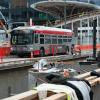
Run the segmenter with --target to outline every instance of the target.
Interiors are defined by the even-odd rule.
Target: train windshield
[[[11,32],[11,44],[16,45],[23,45],[32,44],[33,42],[33,35],[34,35],[32,31],[30,30],[15,30]]]

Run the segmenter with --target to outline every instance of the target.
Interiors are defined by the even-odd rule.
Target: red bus
[[[72,30],[66,29],[55,28],[51,27],[41,26],[21,26],[23,27],[18,27],[12,30],[11,35],[11,42],[12,50],[12,54],[15,54],[19,56],[28,55],[33,54],[35,56],[39,55],[37,56],[53,55],[64,53],[64,54],[68,54],[70,50],[70,45],[71,47],[73,34]]]

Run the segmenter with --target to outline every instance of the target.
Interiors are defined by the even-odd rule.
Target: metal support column
[[[11,0],[9,0],[9,22],[11,19]]]
[[[80,44],[82,44],[82,20],[80,20]]]
[[[97,29],[96,31],[97,23],[97,19],[94,19],[93,22],[93,58],[96,58],[96,37]]]
[[[66,0],[64,0],[64,4],[65,2],[64,7],[64,18],[65,24],[64,28],[66,29]]]
[[[89,18],[87,18],[87,24],[88,28],[87,28],[88,40],[87,44],[90,45],[90,33],[91,35],[90,31],[89,26],[90,28],[89,22]]]
[[[99,33],[99,16],[97,16],[97,44],[99,44],[99,36],[100,38]]]
[[[73,20],[71,23],[71,29],[73,32]]]

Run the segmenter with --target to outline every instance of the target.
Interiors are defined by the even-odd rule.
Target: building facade
[[[3,0],[1,1],[0,2],[0,11],[1,11],[8,22],[8,23],[11,22],[29,22],[30,18],[32,18],[35,25],[36,24],[42,24],[42,25],[46,23],[47,20],[48,22],[48,19],[53,20],[55,19],[51,16],[48,16],[47,14],[37,11],[31,8],[30,5],[39,1],[44,1],[42,0]]]
[[[31,4],[41,1],[49,1],[51,0],[0,0],[0,10],[3,14],[8,22],[13,22],[11,21],[16,22],[28,22],[30,18],[32,18],[35,24],[45,24],[47,20],[53,20],[56,19],[51,16],[47,14],[40,12],[37,11],[32,9],[30,6]],[[69,0],[72,1],[87,2],[94,4],[100,5],[100,0]],[[51,1],[56,1],[57,0],[53,0]]]

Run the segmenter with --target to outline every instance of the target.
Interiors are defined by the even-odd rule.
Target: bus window
[[[45,44],[51,44],[51,36],[47,35],[45,35]]]
[[[44,38],[40,38],[40,44],[44,44]]]
[[[49,38],[45,38],[45,44],[51,44],[51,39]]]
[[[11,32],[11,43],[14,44],[20,44],[18,45],[27,44],[31,44],[33,42],[32,38],[32,34],[30,32],[32,31],[28,30],[15,30]]]
[[[58,37],[53,35],[52,38],[56,38]]]
[[[62,37],[67,39],[67,36],[64,36]]]
[[[38,34],[35,34],[35,43],[38,43]]]
[[[58,36],[58,44],[62,44],[62,36]]]
[[[57,36],[52,36],[52,44],[57,44]]]
[[[58,44],[62,44],[62,39],[58,39]]]
[[[44,44],[44,35],[42,34],[40,34],[40,44]]]
[[[43,36],[41,33],[40,38],[44,38],[44,34]]]
[[[58,38],[62,38],[62,36],[58,36]]]
[[[64,44],[66,41],[67,43],[67,38],[65,39],[63,39]]]
[[[71,42],[72,39],[68,39],[68,42]]]
[[[68,36],[68,38],[72,38],[72,36]]]
[[[52,44],[57,44],[57,39],[55,38],[52,39]]]
[[[67,36],[63,36],[63,41],[64,43],[68,42],[68,40]]]
[[[45,35],[45,38],[51,38],[51,36],[49,35]]]

